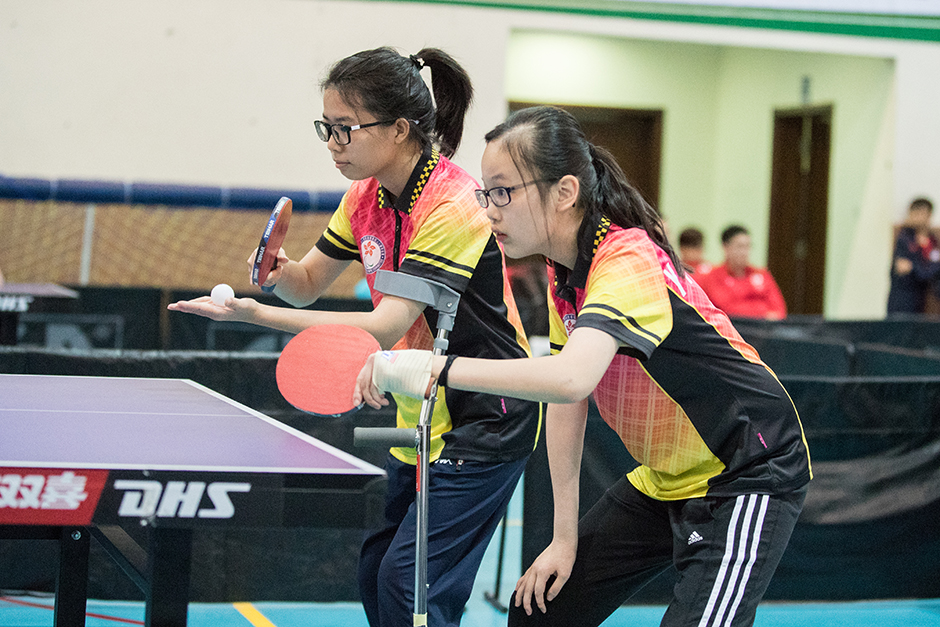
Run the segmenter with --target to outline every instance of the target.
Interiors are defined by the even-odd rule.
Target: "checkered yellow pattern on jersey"
[[[434,150],[423,156],[400,198],[393,201],[387,191],[373,179],[353,183],[333,216],[324,237],[338,249],[359,255],[358,242],[364,232],[378,236],[385,244],[388,256],[380,269],[393,270],[395,265],[392,259],[396,234],[396,212],[401,218],[400,242],[401,246],[400,270],[431,279],[462,291],[471,277],[492,233],[488,220],[476,200],[473,192],[477,185],[469,175]],[[442,435],[452,429],[448,406],[438,398],[432,422],[431,460],[437,460],[444,446]],[[432,350],[433,336],[423,315],[415,323],[394,347]],[[421,401],[395,394],[398,427],[414,427],[420,412]],[[415,463],[415,449],[396,448],[391,451],[395,457],[407,463]],[[373,305],[381,301],[381,295],[372,290]],[[375,274],[369,274],[367,280],[371,288]]]
[[[476,201],[473,191],[476,187],[474,180],[435,153],[425,164],[409,198],[408,215],[413,231],[402,264],[402,269],[453,286],[470,280],[492,233],[490,224]],[[442,407],[441,395],[435,407],[435,415],[432,424],[432,443],[431,460],[437,459],[443,447],[442,435],[452,427],[447,407]],[[421,400],[395,395],[398,408],[398,426],[414,427],[420,411]],[[413,326],[395,348],[422,348],[430,350],[433,346],[433,338],[427,326],[423,325],[421,329]],[[415,449],[394,449],[393,454],[403,462],[415,463]]]
[[[355,183],[344,197],[323,236],[331,245],[355,258],[359,258],[358,241],[353,224],[357,212],[379,210],[383,217],[376,218],[371,228],[379,228],[388,247],[389,257],[383,269],[393,270],[391,256],[395,225],[394,214],[395,210],[407,215],[401,234],[402,243],[400,264],[419,264],[421,268],[411,273],[451,285],[448,275],[461,278],[456,283],[468,281],[491,234],[490,226],[473,195],[476,182],[433,149],[420,165],[420,171],[409,189],[403,191],[409,195],[407,204],[397,200],[393,204],[387,191],[373,180]]]
[[[430,158],[425,161],[418,179],[412,188],[406,213],[410,213],[417,202],[434,169],[440,161],[441,154],[436,149],[432,149]],[[391,204],[383,187],[380,186],[378,190],[378,203],[380,207],[391,207]]]
[[[410,194],[407,212],[413,229],[413,236],[407,246],[402,264],[403,269],[410,264],[424,268],[416,273],[449,285],[469,280],[492,233],[490,225],[474,197],[475,181],[442,157],[435,150],[424,166]],[[440,161],[445,167],[437,167]]]
[[[550,300],[550,339],[555,353],[568,341],[563,316],[574,314],[581,318],[590,315],[593,319],[587,326],[601,328],[615,336],[621,346],[658,345],[669,333],[673,324],[670,290],[703,312],[707,307],[707,300],[695,284],[683,278],[678,284],[667,276],[672,266],[667,255],[640,229],[612,228],[607,224],[598,229],[594,254],[584,289],[577,289],[576,306],[553,296]],[[724,465],[708,448],[681,406],[672,399],[649,374],[637,358],[618,353],[594,391],[594,399],[603,418],[617,433],[632,456],[643,465],[629,476],[638,489],[655,499],[672,500],[702,496],[707,492],[709,479],[723,471]],[[739,349],[750,352],[749,359],[758,360],[752,348],[742,342]]]

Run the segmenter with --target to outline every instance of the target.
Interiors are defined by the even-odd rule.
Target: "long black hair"
[[[683,266],[668,240],[663,223],[659,215],[629,182],[625,174],[609,151],[588,141],[576,119],[565,110],[550,106],[537,106],[516,111],[485,136],[486,143],[501,139],[517,167],[543,181],[536,183],[541,195],[546,194],[550,186],[566,175],[578,177],[580,188],[577,205],[584,213],[578,235],[578,256],[589,257],[592,251],[595,226],[604,215],[614,224],[624,228],[638,227],[644,229],[655,243],[667,253],[679,275],[684,275]]]
[[[451,157],[456,151],[462,138],[464,118],[472,100],[473,92],[468,73],[450,56],[438,48],[425,48],[415,55],[403,56],[389,46],[356,53],[335,63],[321,83],[321,89],[335,89],[348,104],[363,108],[380,120],[404,118],[409,121],[413,136],[422,148],[435,144],[444,156]],[[420,73],[423,66],[430,69],[433,98]]]

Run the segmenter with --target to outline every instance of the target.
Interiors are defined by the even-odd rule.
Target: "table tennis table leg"
[[[0,345],[17,345],[18,314],[13,312],[0,312]]]
[[[90,536],[88,529],[80,527],[64,527],[60,529],[59,544],[59,563],[56,578],[54,617],[54,626],[61,627],[83,626],[85,622],[87,591]]]
[[[151,547],[147,578],[150,584],[145,611],[145,627],[181,627],[186,625],[189,595],[192,543],[192,531],[188,529],[162,528],[157,527],[151,529],[150,538]]]

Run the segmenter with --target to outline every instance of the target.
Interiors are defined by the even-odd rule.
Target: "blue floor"
[[[902,600],[841,603],[765,603],[758,609],[755,627],[837,627],[867,625],[882,627],[919,627],[940,626],[940,600]],[[330,626],[367,627],[361,606],[351,603],[314,604],[260,602],[248,604],[221,604],[191,603],[189,610],[189,625],[196,627],[325,627]],[[52,600],[29,597],[0,598],[0,627],[48,627],[53,624]],[[91,627],[143,624],[143,606],[139,603],[115,601],[89,601],[86,626]],[[605,627],[657,627],[665,610],[664,606],[621,607],[604,623]],[[462,624],[475,627],[505,626],[506,617],[481,599],[471,602]],[[45,608],[20,605],[21,601]]]
[[[882,627],[940,627],[940,599],[925,600],[873,601],[833,603],[787,603],[767,602],[758,609],[755,627],[837,627],[867,625]],[[195,627],[368,627],[361,605],[353,603],[295,603],[257,602],[253,603],[190,603],[188,625]],[[468,627],[503,627],[507,617],[492,606],[483,595],[494,592],[499,532],[485,555],[463,622]],[[33,596],[0,597],[0,627],[51,627],[53,623],[53,598]],[[112,627],[143,624],[144,610],[142,603],[134,602],[89,600],[87,627]],[[665,606],[627,606],[619,609],[604,623],[605,627],[657,627],[665,610]],[[521,542],[521,490],[517,490],[509,509],[506,548],[506,555],[518,555]],[[506,604],[520,574],[517,560],[505,558],[498,600]]]

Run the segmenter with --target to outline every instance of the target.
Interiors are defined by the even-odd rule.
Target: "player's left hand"
[[[253,298],[230,298],[221,306],[213,302],[210,296],[204,296],[192,300],[176,302],[168,305],[168,310],[199,315],[218,321],[229,321],[250,322],[254,321],[254,314],[259,304]]]
[[[570,546],[566,543],[554,540],[538,557],[518,581],[515,587],[514,597],[516,607],[522,606],[527,614],[531,616],[533,607],[533,599],[538,607],[544,614],[547,610],[546,603],[554,599],[558,595],[570,576],[576,556],[576,546]]]

